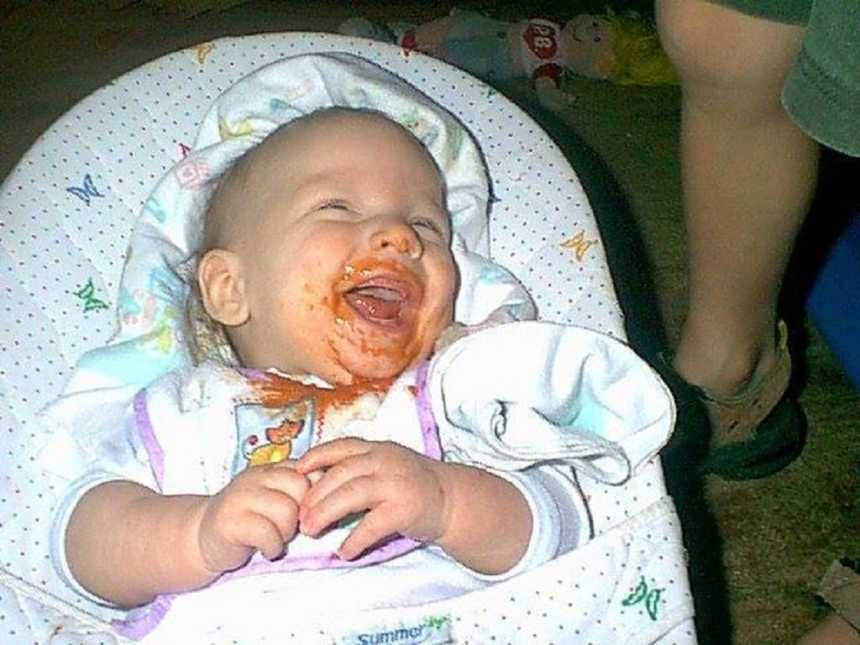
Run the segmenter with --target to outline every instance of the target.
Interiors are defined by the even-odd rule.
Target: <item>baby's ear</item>
[[[245,286],[240,258],[233,252],[221,249],[214,249],[207,252],[198,263],[197,278],[203,305],[207,313],[215,320],[226,326],[237,326],[246,322],[250,316],[245,295]]]

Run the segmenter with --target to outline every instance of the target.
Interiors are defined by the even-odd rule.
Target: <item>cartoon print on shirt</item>
[[[308,449],[313,432],[313,402],[306,399],[290,405],[285,409],[273,410],[258,406],[242,415],[237,411],[237,420],[241,445],[241,453],[246,461],[246,467],[278,463],[287,459],[299,457]],[[245,428],[250,411],[256,416],[255,425],[265,425],[264,431],[254,430],[249,432]],[[273,422],[277,425],[268,425]]]

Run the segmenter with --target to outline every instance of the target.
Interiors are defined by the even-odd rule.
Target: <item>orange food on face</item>
[[[423,144],[400,126],[381,117],[352,114],[316,119],[287,130],[261,147],[261,197],[253,229],[237,250],[236,274],[242,277],[241,315],[237,315],[230,335],[244,366],[264,370],[274,367],[283,373],[316,376],[333,385],[396,376],[430,353],[436,336],[450,321],[457,278],[450,246],[450,224],[445,202],[444,179]]]
[[[338,325],[337,338],[332,339],[331,346],[339,359],[346,349],[357,350],[362,354],[379,359],[379,363],[390,365],[389,371],[401,372],[417,359],[424,344],[419,312],[423,301],[424,289],[420,281],[408,270],[395,262],[364,261],[347,267],[341,280],[334,286],[331,311]]]

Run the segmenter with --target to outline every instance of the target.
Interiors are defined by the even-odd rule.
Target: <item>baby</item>
[[[281,127],[237,161],[221,179],[209,205],[197,278],[202,306],[225,330],[242,366],[257,373],[274,370],[279,378],[307,391],[338,393],[348,399],[364,392],[385,391],[396,378],[430,358],[443,331],[451,325],[459,275],[451,251],[452,225],[447,211],[445,180],[428,151],[408,130],[375,111],[331,107],[296,119]],[[257,552],[274,562],[299,538],[318,538],[334,525],[351,527],[336,556],[348,562],[398,534],[422,544],[408,556],[419,576],[451,576],[485,581],[545,561],[575,546],[572,530],[548,540],[542,524],[561,524],[576,484],[536,468],[508,475],[431,458],[396,442],[344,437],[314,444],[300,457],[240,468],[226,486],[214,495],[184,494],[164,495],[133,481],[109,480],[86,491],[75,506],[66,529],[65,554],[72,577],[90,593],[124,608],[142,605],[163,594],[195,590],[245,566]],[[435,552],[433,568],[419,559]],[[374,567],[365,567],[362,576],[374,575]]]

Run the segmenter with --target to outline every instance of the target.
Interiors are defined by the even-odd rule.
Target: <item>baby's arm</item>
[[[189,590],[206,585],[225,572],[240,567],[258,550],[269,559],[277,558],[296,533],[298,506],[309,486],[307,478],[285,463],[269,466],[259,466],[244,471],[215,496],[185,495],[164,496],[136,483],[125,481],[107,482],[92,489],[83,496],[72,513],[66,533],[66,555],[71,572],[82,586],[98,596],[121,606],[129,607],[148,603],[158,594]]]
[[[450,497],[450,514],[445,531],[437,542],[446,552],[463,565],[478,572],[491,575],[505,573],[521,560],[529,544],[533,526],[533,520],[528,504],[520,491],[510,482],[482,469],[454,463],[445,463],[445,467]]]
[[[297,462],[297,469],[306,473],[328,469],[303,500],[300,515],[301,531],[309,535],[316,535],[335,522],[351,513],[369,511],[345,541],[338,553],[346,559],[352,558],[385,537],[398,533],[418,540],[435,542],[460,563],[480,573],[495,574],[506,572],[519,562],[528,547],[532,531],[532,515],[525,498],[513,484],[488,472],[468,466],[431,460],[406,448],[390,442],[373,442],[356,439],[342,439],[318,446],[307,453]]]

